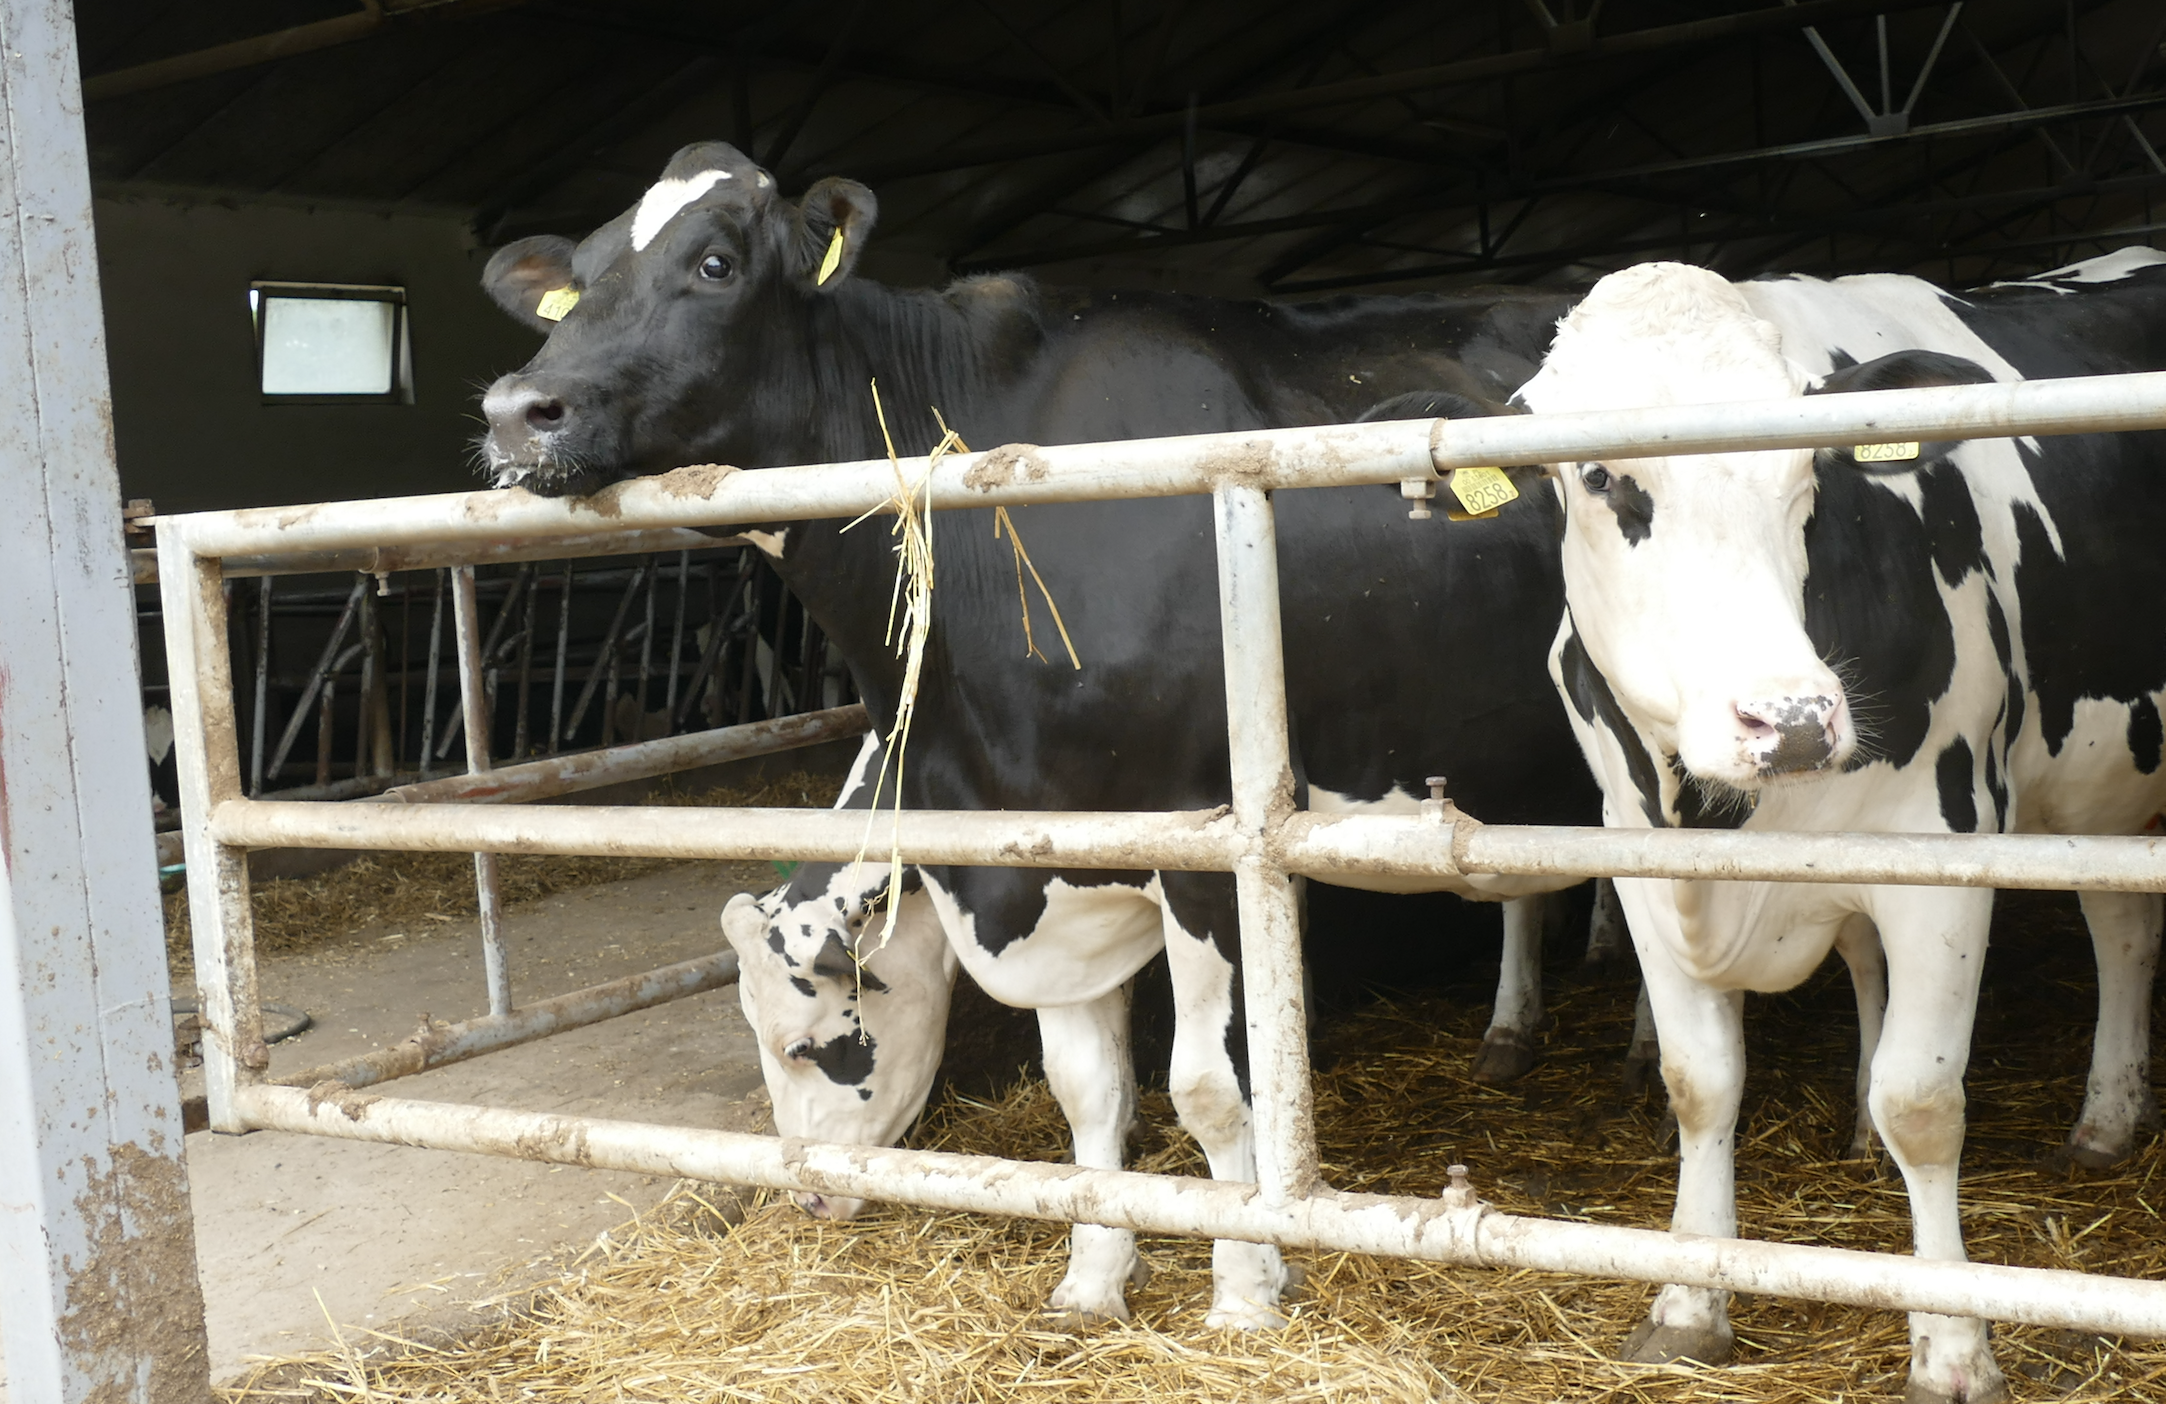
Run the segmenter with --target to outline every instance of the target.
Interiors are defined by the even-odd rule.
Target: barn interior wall
[[[464,490],[480,485],[469,464],[481,385],[529,358],[539,339],[503,315],[480,291],[478,277],[486,255],[458,219],[242,203],[202,202],[123,196],[96,200],[95,216],[113,394],[117,454],[124,493],[173,511]],[[401,285],[409,302],[414,388],[413,404],[264,404],[259,393],[247,287],[256,279]]]

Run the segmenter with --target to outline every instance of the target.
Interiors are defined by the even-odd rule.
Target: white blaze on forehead
[[[1557,337],[1540,373],[1519,391],[1521,400],[1535,410],[1600,410],[1777,397],[1804,389],[1804,377],[1783,360],[1778,329],[1758,316],[1729,280],[1691,265],[1644,264],[1605,277],[1559,325]]]
[[[713,168],[688,177],[660,180],[645,193],[635,214],[631,230],[631,247],[641,252],[677,214],[719,182],[733,178],[729,172]]]

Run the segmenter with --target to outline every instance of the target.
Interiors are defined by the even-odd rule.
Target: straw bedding
[[[1758,1298],[1737,1303],[1738,1362],[1726,1368],[1622,1366],[1606,1357],[1644,1310],[1650,1287],[1332,1255],[1295,1254],[1308,1273],[1286,1332],[1245,1336],[1204,1330],[1209,1246],[1180,1240],[1145,1240],[1155,1278],[1132,1296],[1135,1322],[1063,1334],[1031,1317],[1063,1271],[1061,1227],[882,1207],[849,1224],[818,1224],[775,1197],[684,1185],[668,1202],[572,1261],[497,1326],[466,1342],[425,1347],[349,1331],[346,1351],[265,1366],[228,1399],[853,1401],[1406,1400],[1826,1401],[1887,1398],[1899,1392],[1908,1346],[1898,1315]],[[1482,1195],[1505,1210],[1656,1227],[1665,1223],[1674,1176],[1658,1098],[1625,1099],[1616,1075],[1632,1012],[1630,983],[1577,984],[1552,1000],[1556,1023],[1536,1072],[1511,1089],[1479,1088],[1464,1077],[1486,1017],[1483,970],[1450,988],[1382,1000],[1327,1023],[1316,1035],[1319,1129],[1327,1178],[1340,1188],[1436,1193],[1452,1161],[1468,1163]],[[2071,898],[2057,895],[2005,894],[1973,1058],[1964,1209],[1971,1250],[1981,1260],[2157,1277],[2166,1267],[2157,1142],[2115,1173],[2089,1174],[2050,1157],[2080,1103],[2095,989],[2088,944]],[[1900,1251],[1907,1247],[1907,1203],[1893,1170],[1841,1160],[1849,1136],[1854,1025],[1847,982],[1826,973],[1793,995],[1753,999],[1739,1181],[1742,1221],[1754,1237]],[[1998,1349],[2017,1399],[2166,1399],[2166,1348],[2029,1328],[2001,1328]],[[913,1136],[923,1146],[1050,1159],[1064,1149],[1060,1119],[1041,1083],[1025,1080],[995,1098],[945,1097]],[[1162,1093],[1145,1096],[1140,1168],[1201,1173]]]
[[[260,954],[290,954],[340,942],[359,929],[390,923],[449,922],[478,914],[472,857],[465,853],[372,852],[343,867],[309,878],[276,879],[251,885],[256,948]],[[660,870],[683,860],[508,854],[498,858],[499,889],[506,906],[573,888],[626,880]],[[833,804],[840,787],[840,778],[798,770],[744,787],[724,787],[692,792],[665,785],[641,801],[647,804],[724,806],[821,807]],[[177,974],[193,970],[192,932],[185,888],[167,894],[164,900],[168,960]],[[746,865],[748,884],[773,878],[766,864]]]

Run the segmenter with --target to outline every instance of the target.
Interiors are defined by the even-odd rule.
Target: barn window
[[[258,282],[250,286],[249,301],[256,334],[260,390],[266,402],[320,403],[358,401],[412,403],[411,376],[404,288],[387,286]]]

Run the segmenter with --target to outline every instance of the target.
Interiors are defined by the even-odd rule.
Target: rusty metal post
[[[466,565],[451,568],[454,629],[469,774],[483,774],[491,771],[490,743],[493,719],[482,672],[482,654],[474,567]],[[506,1016],[512,1009],[508,963],[502,935],[502,906],[495,853],[477,852],[473,855],[489,1011],[492,1016]]]
[[[74,27],[62,0],[0,0],[0,408],[11,430],[0,442],[0,595],[0,922],[0,1315],[10,1396],[27,1404],[193,1404],[210,1396],[167,994],[168,980],[149,811],[130,565],[123,545]],[[226,652],[222,590],[214,575],[207,595],[220,614],[213,647]],[[240,795],[229,707],[225,737],[231,797]]]

